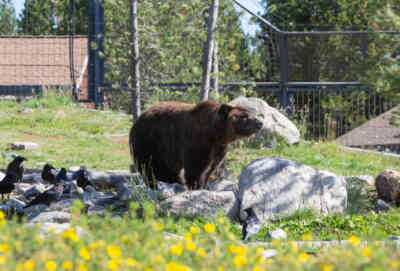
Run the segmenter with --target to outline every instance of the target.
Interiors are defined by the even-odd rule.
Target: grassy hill
[[[400,266],[400,253],[396,248],[372,241],[363,245],[359,240],[387,240],[390,235],[400,235],[400,213],[397,209],[378,215],[372,212],[347,214],[324,217],[319,217],[306,210],[301,211],[293,216],[265,225],[263,229],[254,239],[268,242],[265,232],[279,227],[288,232],[289,240],[311,240],[350,239],[350,244],[341,248],[312,249],[299,247],[289,242],[273,242],[272,246],[279,254],[271,259],[262,259],[261,254],[265,248],[261,245],[246,245],[240,242],[240,226],[222,217],[213,220],[182,218],[158,217],[151,202],[144,205],[144,218],[136,218],[137,204],[133,204],[130,212],[123,216],[87,217],[81,213],[81,204],[77,203],[73,210],[71,228],[62,234],[54,233],[51,229],[39,236],[38,227],[26,228],[15,220],[6,220],[0,213],[0,270],[159,270],[321,270],[325,271],[342,270],[397,270]],[[131,163],[128,144],[128,136],[132,118],[124,113],[89,110],[75,104],[67,97],[60,95],[51,95],[42,99],[34,99],[21,103],[0,101],[0,154],[14,152],[26,156],[29,160],[25,167],[41,168],[44,163],[51,161],[57,168],[84,165],[90,170],[128,169]],[[250,148],[243,142],[228,154],[228,167],[236,178],[249,162],[259,157],[270,156],[285,158],[342,175],[376,175],[387,167],[400,171],[400,159],[371,153],[345,151],[332,143],[318,142],[302,142],[296,146],[281,145],[271,153],[261,148]],[[30,141],[40,144],[40,149],[32,151],[10,151],[9,144],[14,141]],[[9,161],[0,156],[0,168],[5,168]],[[165,232],[175,233],[178,237],[169,235]],[[78,228],[83,232],[79,235]]]

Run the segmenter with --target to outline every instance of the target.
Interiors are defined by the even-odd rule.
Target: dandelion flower
[[[73,266],[72,262],[70,261],[66,261],[62,264],[62,268],[65,270],[72,270]]]
[[[35,266],[35,262],[32,260],[27,260],[24,264],[24,269],[27,271],[29,271],[34,270]]]
[[[190,228],[190,232],[195,235],[200,233],[199,229],[197,228],[199,227],[191,226]]]
[[[182,254],[183,250],[183,248],[184,248],[182,243],[177,243],[179,244],[173,245],[171,246],[170,251],[173,254],[177,256],[180,256]]]
[[[89,259],[90,261],[91,256],[89,251],[88,248],[84,247],[79,250],[79,254],[83,259],[88,261]]]
[[[263,271],[263,269],[262,268],[258,266],[254,266],[253,269],[253,271]]]
[[[370,257],[372,252],[370,248],[366,247],[365,247],[362,252],[363,256],[368,257]]]
[[[356,246],[360,244],[360,242],[359,238],[355,236],[351,236],[349,239],[350,243],[351,244]]]
[[[135,267],[137,264],[136,260],[132,258],[128,258],[127,260],[126,258],[125,264],[130,267]]]
[[[197,254],[201,256],[205,256],[206,255],[206,251],[202,248],[198,248],[197,253]]]
[[[1,255],[0,258],[0,265],[4,264],[6,260],[6,257],[3,255]]]
[[[9,249],[9,245],[5,243],[1,244],[0,245],[0,252],[7,252]]]
[[[207,233],[211,233],[215,231],[215,226],[216,225],[212,224],[209,223],[205,225],[204,228]]]
[[[305,253],[301,253],[299,256],[299,260],[302,262],[306,262],[308,260],[309,256],[309,255]]]
[[[312,234],[303,234],[302,236],[302,240],[305,241],[309,241],[313,240]]]
[[[333,265],[329,264],[320,264],[319,267],[321,271],[332,271],[333,269]]]
[[[247,264],[247,260],[245,256],[239,255],[238,255],[234,257],[234,264],[238,267],[240,268],[246,265]]]
[[[118,270],[118,262],[116,260],[112,259],[108,261],[108,268],[113,271]]]
[[[3,211],[0,211],[0,220],[6,219],[4,218],[6,217]]]
[[[194,242],[190,240],[188,241],[186,241],[186,249],[189,251],[194,251],[196,250],[196,246]]]
[[[192,234],[191,233],[188,233],[184,234],[184,239],[187,241],[191,241],[192,239]]]
[[[81,263],[78,268],[78,271],[88,271],[87,267],[85,263]]]
[[[120,249],[117,245],[111,245],[107,247],[107,252],[110,258],[115,259],[120,258],[122,257],[122,253]]]
[[[49,271],[55,271],[57,267],[57,265],[55,261],[47,261],[45,265],[46,269]]]

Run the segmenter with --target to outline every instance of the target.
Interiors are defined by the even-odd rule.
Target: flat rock
[[[226,214],[226,216],[232,219],[237,219],[239,211],[239,203],[234,192],[226,191],[219,192],[203,190],[197,190],[195,191],[187,191],[168,198],[160,203],[161,208],[169,215],[177,215],[192,216],[196,217],[201,216],[208,218],[213,218],[221,211]]]
[[[326,215],[336,213],[341,213],[347,208],[347,194],[345,178],[326,171],[322,171],[297,163],[288,160],[268,157],[252,161],[242,172],[239,179],[239,199],[241,203],[241,211],[252,207],[261,222],[265,222],[275,219],[290,215],[299,210],[311,208],[321,215]]]
[[[34,223],[42,223],[46,222],[59,223],[65,223],[70,221],[71,219],[71,214],[66,212],[56,211],[52,211],[50,212],[43,212],[39,214],[33,218],[32,219],[28,219],[29,222]]]
[[[12,143],[11,144],[11,149],[14,150],[36,150],[40,149],[40,145],[36,143],[30,142],[14,142]]]
[[[214,181],[210,183],[209,184],[206,189],[212,191],[230,191],[237,192],[238,190],[238,186],[236,182],[229,180],[224,179],[219,181]]]

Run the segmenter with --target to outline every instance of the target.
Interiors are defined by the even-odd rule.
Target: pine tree
[[[26,0],[20,21],[18,23],[18,30],[20,34],[31,35],[50,35],[56,33],[56,11],[54,2],[51,0]]]
[[[16,29],[17,21],[15,11],[15,9],[11,0],[4,0],[0,1],[0,35],[12,35],[16,33]]]

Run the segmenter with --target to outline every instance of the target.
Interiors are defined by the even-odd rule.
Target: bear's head
[[[221,104],[219,109],[218,114],[221,120],[224,120],[227,134],[229,142],[249,136],[259,131],[263,127],[263,122],[257,118],[256,114],[253,113],[243,107],[239,105]]]

